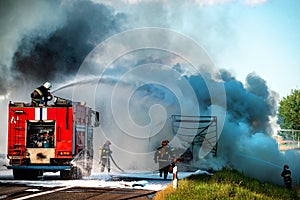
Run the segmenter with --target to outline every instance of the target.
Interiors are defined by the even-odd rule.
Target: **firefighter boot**
[[[167,178],[169,171],[169,166],[166,166],[166,168],[165,166],[163,170],[164,174],[164,179],[168,179]]]
[[[167,178],[168,173],[164,173],[164,179],[168,179]]]

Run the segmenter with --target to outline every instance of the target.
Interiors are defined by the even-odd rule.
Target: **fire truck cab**
[[[83,176],[90,176],[93,163],[93,128],[99,126],[99,113],[86,106],[84,103],[76,102],[58,97],[55,97],[52,105],[45,104],[37,106],[22,102],[9,102],[8,109],[8,148],[7,157],[9,161],[7,168],[13,170],[14,179],[35,179],[43,175],[44,172],[60,172],[61,179],[79,179]]]

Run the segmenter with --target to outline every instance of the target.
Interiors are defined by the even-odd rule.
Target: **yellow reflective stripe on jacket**
[[[43,94],[39,89],[35,89],[36,92],[41,96],[43,96]]]

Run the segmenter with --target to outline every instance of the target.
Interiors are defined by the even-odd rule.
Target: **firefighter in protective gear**
[[[107,139],[103,146],[100,146],[100,158],[101,168],[101,172],[104,172],[105,166],[107,169],[109,173],[110,171],[110,158],[112,151],[110,149],[111,142],[108,140]]]
[[[164,176],[164,179],[166,179],[171,165],[171,161],[174,159],[172,150],[171,149],[169,145],[168,147],[168,140],[164,140],[161,145],[162,146],[158,147],[154,155],[154,160],[156,164],[158,161],[159,167],[159,172],[161,178],[163,173]]]
[[[37,88],[31,93],[32,105],[33,106],[39,106],[41,104],[45,104],[43,105],[47,106],[47,102],[52,100],[53,97],[49,91],[52,86],[53,85],[49,82],[45,82],[43,85]]]
[[[282,172],[281,175],[283,178],[284,182],[286,186],[286,188],[291,189],[292,187],[291,170],[290,172],[289,167],[286,163],[286,166],[285,164]]]

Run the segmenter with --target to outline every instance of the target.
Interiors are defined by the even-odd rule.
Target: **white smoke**
[[[257,178],[263,181],[270,181],[278,184],[282,182],[280,175],[282,165],[288,162],[293,171],[299,163],[291,161],[291,156],[295,156],[293,160],[298,160],[298,153],[283,153],[278,150],[278,145],[272,135],[274,134],[270,118],[276,117],[277,103],[277,95],[268,88],[266,81],[254,73],[248,75],[245,85],[236,79],[226,70],[214,71],[202,67],[201,76],[186,65],[182,59],[174,59],[174,55],[166,55],[159,51],[158,55],[151,50],[129,51],[127,46],[121,46],[128,41],[133,41],[126,36],[116,44],[112,43],[104,44],[100,47],[108,47],[109,51],[119,49],[111,54],[101,50],[101,55],[94,54],[89,58],[95,58],[98,65],[94,64],[87,68],[86,73],[92,70],[94,74],[98,74],[96,68],[101,71],[103,65],[108,64],[108,68],[99,77],[100,82],[96,89],[82,89],[77,91],[78,98],[83,95],[82,91],[94,91],[95,107],[102,113],[101,118],[102,126],[100,140],[96,141],[96,149],[106,137],[113,142],[114,155],[123,168],[130,170],[153,170],[152,153],[163,138],[168,138],[171,142],[174,137],[170,118],[171,114],[180,114],[180,106],[187,106],[186,114],[194,115],[194,109],[199,105],[200,115],[212,114],[212,109],[220,120],[226,112],[224,126],[219,127],[220,135],[217,157],[195,158],[194,166],[199,167],[218,169],[225,167],[232,167],[241,171],[247,175]],[[174,81],[182,79],[189,83],[196,95],[196,100],[191,100],[190,95],[180,95],[167,84],[170,77],[179,89],[182,83]],[[208,86],[218,91],[215,100],[211,101],[211,95]],[[225,88],[226,100],[222,99],[222,94],[216,89],[221,85]],[[179,77],[173,76],[168,77],[164,74],[171,74],[172,69],[183,74]],[[151,81],[154,77],[162,82],[162,87],[156,85]],[[135,44],[129,43],[130,49],[136,44],[142,44],[135,36]],[[187,141],[181,141],[180,147],[188,148]],[[115,81],[106,82],[105,77],[116,77]],[[164,64],[173,66],[171,71],[165,70]],[[293,176],[296,181],[299,175],[294,172]],[[138,34],[141,40],[146,36]],[[221,79],[215,78],[219,72]],[[161,45],[165,47],[163,42],[159,39]],[[143,70],[138,74],[140,66]],[[155,34],[150,34],[153,40]],[[85,97],[91,96],[86,93]],[[160,70],[156,71],[158,65]],[[112,59],[117,56],[117,60]],[[103,60],[108,61],[103,64]],[[255,169],[259,165],[259,170]],[[143,31],[137,30],[138,33]]]
[[[222,70],[222,83],[212,78],[209,81],[215,84],[223,84],[226,90],[227,108],[222,107],[224,102],[218,101],[212,106],[207,101],[210,97],[206,90],[206,85],[202,78],[196,74],[182,77],[188,81],[196,92],[200,107],[205,111],[200,114],[206,115],[213,106],[222,115],[226,111],[226,117],[223,128],[219,130],[221,135],[218,144],[217,157],[196,158],[195,166],[201,168],[211,168],[218,170],[224,167],[231,167],[237,169],[247,175],[263,181],[281,184],[282,180],[280,173],[284,164],[288,163],[293,173],[293,180],[299,180],[299,174],[296,169],[299,164],[299,153],[291,151],[282,153],[278,149],[278,145],[272,137],[274,133],[269,119],[276,116],[277,102],[273,92],[267,87],[265,81],[255,74],[249,74],[246,85],[232,77],[228,71]],[[88,88],[85,83],[80,81],[76,91],[80,93],[75,99],[90,96],[88,92],[95,91],[95,105],[100,112],[102,127],[100,136],[95,136],[95,149],[99,147],[105,139],[109,139],[113,142],[114,158],[124,170],[155,170],[155,166],[152,160],[152,152],[163,138],[173,139],[170,115],[180,113],[179,106],[183,106],[180,101],[192,108],[196,101],[190,101],[189,96],[180,96],[181,100],[177,99],[168,88],[143,83],[146,79],[142,75],[134,76],[131,70],[131,76],[126,79],[116,76],[114,80],[103,77],[96,92],[91,84]],[[118,74],[119,70],[124,70],[122,66],[115,63],[113,70],[106,75]],[[131,123],[136,123],[143,127],[150,123],[156,125],[140,131]],[[155,65],[151,65],[153,74],[149,73],[148,76],[161,77],[164,81],[163,73],[154,73]],[[128,103],[131,120],[127,121],[127,116],[124,109]],[[126,130],[122,127],[126,124],[116,124],[117,117],[127,123]],[[119,88],[116,96],[112,97],[117,83]],[[113,108],[116,112],[116,116],[110,112]],[[164,109],[155,108],[158,104]],[[91,79],[95,85],[95,77]],[[111,99],[116,102],[112,105]],[[137,89],[132,93],[132,89]],[[193,113],[192,109],[188,112]]]

